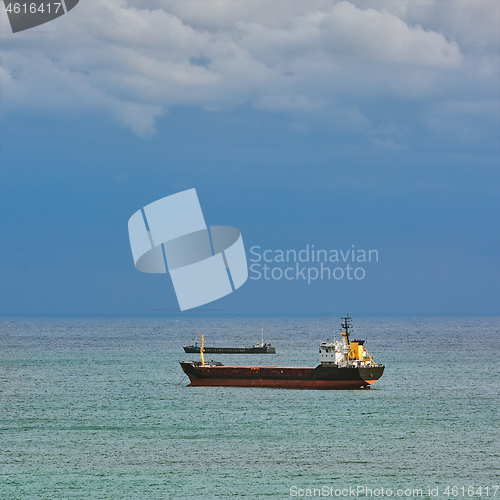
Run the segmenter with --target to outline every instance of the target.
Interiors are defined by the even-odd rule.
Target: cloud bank
[[[405,122],[405,105],[421,107],[421,123],[434,131],[445,131],[451,115],[455,125],[460,119],[491,120],[491,109],[498,105],[498,68],[499,6],[498,2],[378,1],[295,1],[291,2],[210,0],[182,2],[172,1],[83,1],[74,11],[48,24],[25,33],[12,34],[4,11],[0,28],[2,32],[0,78],[2,89],[2,112],[93,114],[105,116],[141,135],[154,133],[156,119],[175,106],[195,106],[209,111],[230,110],[246,104],[263,111],[288,113],[295,124],[319,122],[337,130],[360,132],[375,136],[385,129],[395,130]],[[382,134],[374,143],[395,144]]]

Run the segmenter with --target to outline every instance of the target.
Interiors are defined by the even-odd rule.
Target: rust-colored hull
[[[181,366],[190,379],[190,386],[215,386],[238,387],[260,387],[294,389],[319,389],[326,390],[367,388],[382,376],[384,366],[379,366],[367,368],[343,368],[319,366],[315,368],[293,367],[255,367],[233,366],[201,366],[197,363],[182,362]]]

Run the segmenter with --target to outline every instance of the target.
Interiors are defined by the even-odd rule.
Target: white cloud
[[[477,89],[492,92],[491,80],[496,68],[491,43],[497,32],[491,26],[492,7],[459,7],[457,2],[444,2],[464,31],[452,29],[438,2],[397,2],[339,2],[319,0],[282,2],[209,0],[184,2],[159,0],[149,2],[117,0],[98,2],[82,0],[74,10],[47,25],[28,32],[2,36],[1,67],[2,105],[4,112],[99,113],[142,135],[153,134],[155,120],[173,106],[188,105],[210,110],[230,109],[248,102],[256,108],[289,113],[294,121],[319,120],[336,128],[364,131],[381,126],[372,109],[378,100],[401,102],[436,100],[445,85],[458,96],[474,80]],[[479,23],[473,30],[466,21],[472,16],[488,25],[483,31]],[[9,31],[4,14],[0,30]],[[463,54],[475,52],[470,61]],[[36,33],[49,28],[53,33]],[[464,40],[460,46],[454,38]]]

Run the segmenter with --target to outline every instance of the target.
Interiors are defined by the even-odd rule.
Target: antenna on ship
[[[200,351],[201,363],[203,367],[205,365],[204,356],[204,337],[202,333],[201,336],[200,340],[201,342]]]
[[[264,345],[264,341],[263,330],[263,326],[261,326],[261,336],[262,348]]]
[[[333,305],[333,336],[333,340],[334,344],[336,340],[336,335],[335,318],[335,305]]]
[[[344,321],[341,323],[341,336],[345,337],[346,341],[346,343],[349,347],[350,344],[349,341],[349,336],[350,334],[349,329],[352,329],[352,320],[348,313],[347,317],[340,318]],[[342,331],[343,327],[344,331]]]

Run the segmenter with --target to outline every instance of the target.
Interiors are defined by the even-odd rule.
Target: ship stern
[[[372,384],[378,380],[383,374],[385,367],[384,365],[378,365],[374,366],[360,367],[358,369],[360,377],[368,384]]]

